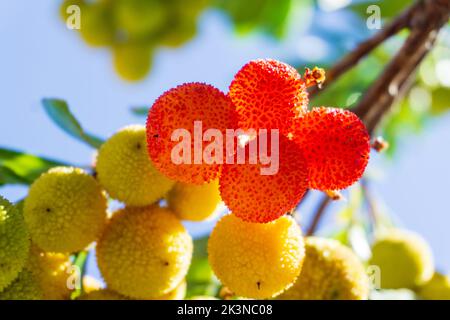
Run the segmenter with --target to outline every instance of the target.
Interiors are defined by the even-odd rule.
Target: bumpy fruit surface
[[[109,289],[99,289],[101,290],[97,290],[86,293],[77,298],[77,300],[129,300],[128,298],[113,291]]]
[[[81,169],[69,167],[57,167],[40,176],[31,187],[24,206],[24,217],[33,242],[45,251],[66,253],[82,250],[99,236],[103,229],[106,221],[106,213],[107,203],[105,195],[100,186],[94,178]]]
[[[0,292],[15,279],[24,266],[28,257],[29,245],[29,238],[21,210],[14,206],[7,200],[0,196]]]
[[[126,296],[141,299],[153,299],[168,293],[176,287],[186,275],[191,259],[193,246],[191,238],[183,226],[173,213],[168,209],[155,206],[149,207],[131,207],[120,210],[115,214],[98,243],[97,252],[98,266],[109,288]]]
[[[153,299],[151,300],[183,300],[186,294],[187,284],[185,280],[182,280],[182,281],[175,289],[164,295]]]
[[[229,88],[229,95],[236,106],[239,122],[239,127],[243,129],[279,129],[284,134],[288,132],[292,123],[293,118],[305,112],[308,101],[305,85],[296,69],[284,63],[270,59],[259,59],[248,62],[236,75]]]
[[[421,297],[428,300],[450,300],[450,276],[442,274],[435,272],[431,280],[426,283],[420,288],[418,292]]]
[[[151,69],[152,65],[152,61],[151,57],[153,53],[153,48],[147,44],[133,43],[127,43],[114,46],[113,51],[113,60],[116,71],[124,80],[131,81],[138,81],[143,79]]]
[[[263,299],[272,297],[277,295],[290,286],[295,280],[300,272],[304,256],[304,244],[299,226],[292,218],[285,216],[266,224],[244,222],[234,215],[230,214],[221,218],[213,230],[208,243],[208,249],[209,261],[214,272],[221,282],[237,295],[250,298]]]
[[[260,161],[256,164],[252,164],[249,159],[251,158],[251,148],[249,144],[244,147],[239,146],[236,154],[238,155],[241,149],[245,149],[246,156],[246,160],[245,164],[240,164],[237,159],[231,164],[224,165],[220,180],[220,193],[223,200],[231,212],[245,221],[254,222],[266,222],[271,221],[290,211],[299,201],[303,196],[308,186],[307,179],[307,166],[300,149],[296,144],[284,137],[280,135],[278,152],[271,155],[273,160],[278,159],[278,168],[271,173],[263,175],[260,168],[270,167]],[[268,149],[270,153],[272,142],[269,138]]]
[[[305,241],[305,249],[306,253],[301,273],[292,287],[278,297],[278,299],[295,300],[362,300],[368,298],[369,288],[369,280],[366,274],[365,269],[358,257],[347,247],[335,240],[322,238],[308,237]]]
[[[185,183],[201,184],[212,181],[218,177],[222,161],[220,163],[204,161],[203,154],[212,155],[207,147],[212,142],[202,141],[203,134],[209,129],[219,130],[224,138],[226,129],[233,129],[236,125],[235,111],[231,100],[222,92],[210,85],[199,83],[186,83],[168,91],[158,98],[150,110],[147,122],[147,134],[149,153],[154,164],[159,170],[170,178]],[[194,130],[194,121],[201,121],[201,130],[198,126],[199,135]],[[183,145],[187,151],[183,153]],[[172,155],[176,158],[174,162]]]
[[[24,268],[19,274],[17,278],[6,288],[0,293],[0,300],[39,300],[43,299],[43,294],[40,286],[30,271]]]
[[[215,212],[215,210],[221,201],[219,190],[218,182],[216,179],[215,181],[201,185],[197,185],[181,183],[176,183],[174,187],[167,195],[168,206],[177,216],[180,220],[200,221],[212,218]]]
[[[381,287],[387,289],[396,289],[403,288],[414,289],[430,280],[433,275],[434,269],[434,264],[431,250],[425,240],[419,235],[410,231],[394,229],[382,236],[373,244],[372,251],[372,257],[369,264],[379,266],[381,274]]]
[[[32,274],[35,280],[39,284],[43,297],[41,298],[48,300],[66,300],[70,298],[71,291],[68,287],[68,281],[71,276],[71,268],[70,270],[71,263],[68,255],[60,253],[50,253],[44,252],[35,245],[33,244],[31,247],[29,259],[26,267]]]
[[[96,169],[100,183],[105,189],[111,197],[121,201],[131,206],[144,206],[152,204],[165,195],[172,187],[174,183],[159,172],[153,165],[148,156],[147,150],[146,131],[144,126],[137,125],[133,125],[124,128],[114,135],[100,148],[97,159]]]
[[[309,180],[310,188],[317,189],[322,191],[343,189],[351,185],[359,179],[363,174],[368,162],[370,150],[370,139],[367,131],[361,120],[353,113],[349,111],[335,108],[329,108],[322,107],[315,108],[296,119],[292,130],[294,141],[298,143],[303,152],[308,164]]]

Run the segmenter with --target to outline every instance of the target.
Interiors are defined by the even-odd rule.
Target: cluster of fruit
[[[114,65],[118,74],[126,80],[136,81],[145,77],[151,68],[153,52],[160,46],[177,47],[195,37],[197,26],[197,19],[202,11],[208,4],[208,0],[98,0],[94,1],[80,0],[65,0],[61,6],[61,15],[65,22],[75,11],[70,10],[71,5],[77,5],[80,9],[80,35],[87,44],[97,47],[110,47],[113,55]]]
[[[91,243],[97,242],[96,250],[98,266],[109,288],[89,292],[89,286],[84,288],[86,292],[79,299],[183,299],[186,289],[185,277],[190,264],[193,246],[191,238],[180,220],[203,220],[211,217],[220,201],[218,184],[214,182],[200,186],[174,182],[160,174],[149,161],[146,145],[146,131],[144,126],[134,125],[122,129],[105,142],[98,152],[94,176],[79,168],[67,167],[56,167],[43,174],[33,183],[23,204],[14,206],[2,198],[0,205],[0,254],[2,261],[0,268],[0,299],[68,299],[77,282],[76,275],[69,254],[88,249]],[[107,195],[124,203],[125,207],[112,213],[108,212]],[[168,205],[162,208],[156,203],[164,197]]]
[[[74,286],[69,283],[77,277],[69,254],[91,249],[95,242],[97,263],[108,288],[92,290],[86,283],[80,299],[183,299],[186,289],[185,277],[192,259],[193,243],[181,220],[201,221],[213,217],[222,199],[231,212],[220,219],[212,231],[208,244],[208,257],[212,269],[223,285],[235,295],[248,298],[313,299],[368,299],[370,284],[364,265],[352,250],[335,240],[315,237],[303,237],[299,226],[289,213],[301,199],[307,188],[329,191],[348,187],[361,177],[367,164],[370,150],[369,137],[362,122],[350,111],[320,107],[308,111],[307,87],[325,80],[321,69],[307,70],[303,78],[290,66],[274,60],[254,60],[245,65],[236,75],[227,94],[207,84],[188,83],[169,90],[157,99],[150,110],[146,126],[134,125],[123,128],[104,143],[98,151],[92,175],[80,168],[56,167],[41,175],[32,185],[24,202],[14,206],[0,197],[0,299],[69,299]],[[397,231],[398,236],[384,237],[375,242],[371,263],[381,267],[381,287],[386,288],[421,288],[424,297],[429,297],[438,289],[448,295],[448,278],[437,275],[430,280],[434,270],[431,255],[424,241]],[[279,159],[278,171],[263,176],[260,169],[268,165],[263,156],[252,162],[252,156],[261,146],[259,138],[266,129],[279,131],[277,148],[272,148],[275,141],[269,141],[267,149]],[[108,197],[119,201],[125,205],[114,213],[108,211]],[[216,143],[233,128],[231,143]],[[173,133],[180,129],[185,135],[173,139]],[[247,155],[242,163],[237,162],[239,154]],[[173,158],[180,157],[188,161],[177,163]],[[230,161],[220,162],[221,154]],[[197,160],[199,149],[203,157]],[[251,148],[255,140],[258,148]]]
[[[308,188],[326,191],[348,187],[360,178],[367,164],[370,150],[369,136],[363,123],[353,113],[340,109],[320,107],[308,111],[307,87],[319,83],[325,79],[322,69],[307,70],[303,79],[293,67],[278,61],[268,59],[251,61],[236,74],[226,95],[210,85],[199,83],[188,83],[169,90],[159,97],[150,110],[147,122],[147,136],[149,153],[153,163],[158,170],[173,180],[200,185],[218,179],[221,198],[232,213],[221,218],[211,233],[208,248],[209,260],[213,270],[222,283],[237,295],[249,298],[270,298],[278,295],[291,286],[299,275],[305,260],[305,265],[312,264],[311,270],[315,269],[314,255],[328,250],[338,260],[350,260],[339,265],[349,281],[359,284],[351,293],[338,290],[333,293],[335,298],[367,298],[368,288],[364,268],[348,249],[330,240],[312,238],[306,241],[306,259],[304,241],[298,224],[286,214],[296,206]],[[188,150],[202,149],[205,161],[195,163],[195,155],[184,151],[184,157],[194,162],[173,163],[174,151],[181,142],[171,136],[179,127],[185,129],[195,139],[187,141]],[[267,147],[278,160],[278,170],[271,174],[261,174],[261,169],[267,165],[261,153],[262,135],[269,130],[278,132],[278,148],[271,148],[277,142],[270,140]],[[229,135],[229,129],[235,129],[233,139],[217,144],[218,138]],[[198,134],[194,125],[195,121],[201,121],[202,131]],[[209,130],[218,130],[220,134],[207,138]],[[238,154],[246,154],[244,161],[238,162]],[[257,140],[258,149],[250,147]],[[250,160],[260,151],[256,161]],[[226,161],[218,161],[224,153]],[[205,138],[200,141],[194,137],[198,136]],[[307,266],[304,272],[309,273]]]

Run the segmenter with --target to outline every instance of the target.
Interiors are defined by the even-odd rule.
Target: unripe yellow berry
[[[153,49],[149,44],[133,43],[127,43],[123,44],[117,45],[113,47],[113,60],[116,71],[123,79],[132,82],[142,80],[149,72],[152,66],[152,59]]]
[[[107,203],[105,195],[100,186],[94,178],[81,169],[69,167],[57,167],[40,176],[30,188],[28,196],[25,201],[24,210],[24,217],[32,239],[34,243],[45,251],[52,252],[70,253],[81,250],[97,239],[105,226]]]
[[[97,246],[97,259],[99,268],[109,288],[121,294],[132,298],[143,299],[153,299],[168,293],[178,285],[186,275],[190,264],[193,247],[192,239],[176,216],[170,210],[156,206],[146,207],[129,207],[118,211],[112,218]]]
[[[249,298],[255,298],[259,299],[270,298],[279,294],[292,285],[300,272],[304,256],[304,245],[301,231],[295,220],[288,216],[284,216],[274,221],[267,223],[255,223],[245,222],[230,213],[220,219],[211,234],[208,244],[209,261],[214,272],[221,282],[237,295]]]
[[[185,280],[182,280],[180,284],[173,290],[166,294],[157,298],[151,299],[154,300],[183,300],[186,294],[187,284]]]
[[[88,293],[86,293],[78,297],[77,300],[129,300],[128,298],[115,292],[111,290],[106,288],[107,289],[101,289],[92,291]]]
[[[106,3],[90,3],[82,6],[81,13],[81,23],[79,31],[82,38],[87,44],[95,47],[111,45],[114,41],[115,35],[115,30],[111,18],[108,6]]]
[[[354,253],[347,247],[335,240],[315,237],[308,237],[305,241],[306,256],[305,257],[302,270],[297,280],[293,286],[276,299],[297,300],[364,300],[368,298],[369,288],[369,281],[362,263]]]
[[[6,288],[0,293],[0,300],[39,300],[43,299],[43,294],[40,286],[32,274],[28,269],[23,269],[19,274],[17,278]]]
[[[14,206],[7,200],[0,196],[0,292],[15,279],[24,266],[28,257],[29,245],[29,238],[21,210]]]
[[[177,216],[180,220],[200,221],[210,219],[214,216],[215,211],[221,200],[218,183],[218,180],[213,181],[213,182],[201,185],[186,184],[178,182],[167,195],[168,206]]]
[[[35,245],[33,244],[31,247],[28,263],[26,268],[30,271],[41,288],[43,299],[50,300],[67,300],[70,298],[71,290],[68,285],[68,281],[71,276],[71,263],[68,255],[60,253],[50,253],[44,252]]]
[[[147,153],[146,130],[144,126],[138,125],[132,125],[122,129],[103,144],[99,151],[96,166],[97,175],[100,182],[110,196],[131,206],[144,206],[152,204],[165,195],[172,187],[174,183],[159,172],[153,165]]]
[[[413,289],[429,281],[433,275],[434,269],[434,264],[431,250],[425,240],[419,235],[409,231],[397,229],[392,229],[377,239],[372,248],[372,257],[369,264],[380,267],[381,287],[387,289],[395,289],[404,288]]]
[[[429,300],[450,300],[450,276],[442,274],[435,272],[431,280],[426,283],[421,287],[419,288],[418,293],[421,298]]]

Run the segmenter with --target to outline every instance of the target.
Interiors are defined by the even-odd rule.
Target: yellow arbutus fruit
[[[156,206],[145,207],[128,207],[117,212],[113,216],[97,246],[97,259],[99,268],[109,288],[128,297],[140,299],[154,299],[166,294],[175,289],[186,275],[191,261],[193,246],[192,239],[176,216],[170,210]]]
[[[144,126],[136,125],[131,125],[120,130],[102,145],[97,156],[96,170],[98,179],[110,196],[131,206],[144,206],[152,204],[164,196],[173,186],[174,182],[163,175],[154,167],[147,153],[146,130]]]
[[[208,244],[209,261],[214,272],[221,282],[237,295],[249,298],[263,299],[274,297],[292,285],[300,272],[304,256],[304,245],[301,231],[295,220],[287,216],[283,216],[276,220],[266,223],[257,223],[245,222],[232,214],[228,214],[220,219],[211,234]]]
[[[39,177],[30,187],[29,194],[25,201],[24,210],[24,217],[33,242],[42,249],[49,252],[71,253],[84,249],[87,245],[96,240],[103,230],[106,222],[106,215],[107,203],[105,195],[97,181],[82,169],[70,167],[57,167],[50,170]]]
[[[369,281],[362,263],[354,253],[347,247],[335,240],[331,239],[312,237],[308,237],[305,241],[306,256],[305,257],[302,270],[295,284],[288,290],[279,296],[277,299],[296,300],[363,300],[368,298],[369,288]]]

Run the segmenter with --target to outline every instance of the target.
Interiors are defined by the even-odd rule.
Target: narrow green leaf
[[[0,147],[0,185],[11,184],[24,184],[29,185],[44,172],[48,171],[51,168],[57,166],[64,166],[69,164],[58,161],[40,157],[22,152],[8,149]]]
[[[136,107],[131,107],[131,109],[130,109],[133,114],[137,116],[146,116],[148,115],[149,107],[145,106],[134,106]]]
[[[95,136],[84,131],[82,127],[78,121],[71,112],[67,104],[64,100],[56,99],[52,99],[46,98],[42,100],[44,108],[51,119],[64,131],[68,134],[77,139],[86,143],[91,146],[95,148],[99,148],[103,144],[103,140]]]

